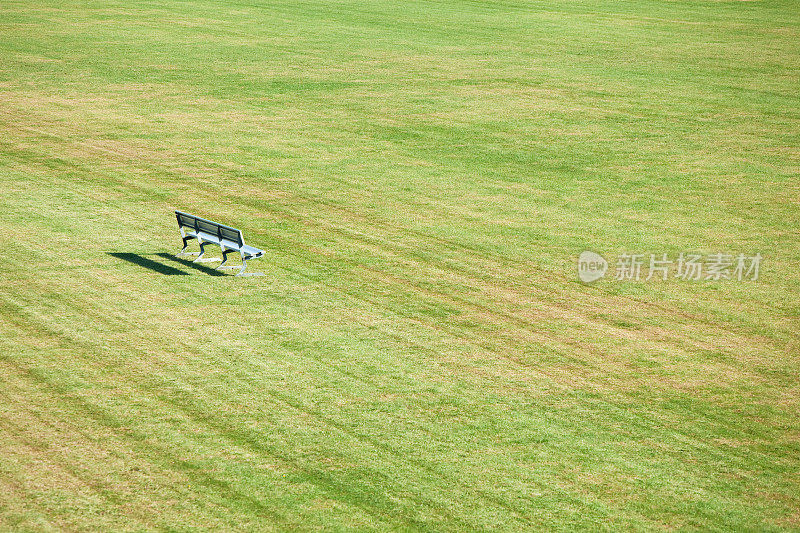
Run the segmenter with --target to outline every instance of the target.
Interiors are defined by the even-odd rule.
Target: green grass
[[[800,12],[795,1],[575,1],[276,1],[218,0],[94,2],[13,0],[0,4],[0,502],[0,530],[284,529],[367,530],[800,530]],[[764,261],[758,281],[578,282],[576,256],[586,248],[613,258],[622,253],[762,253]],[[169,256],[181,247],[172,211],[178,208],[242,228],[248,242],[268,252],[252,265],[262,278],[222,277]]]

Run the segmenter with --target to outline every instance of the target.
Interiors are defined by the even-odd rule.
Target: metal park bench
[[[229,253],[237,253],[241,256],[242,264],[236,276],[243,276],[264,275],[260,273],[245,273],[246,262],[251,259],[262,257],[265,252],[259,249],[245,244],[242,233],[240,230],[186,213],[175,210],[176,215],[183,242],[183,248],[176,256],[191,255],[199,255],[193,262],[206,262],[223,261],[216,269],[235,269],[240,267],[233,265],[226,265]],[[204,258],[205,248],[209,243],[220,246],[223,258]],[[186,252],[189,240],[197,239],[201,252]]]

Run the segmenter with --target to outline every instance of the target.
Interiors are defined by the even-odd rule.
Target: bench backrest
[[[179,227],[190,229],[198,233],[206,233],[217,237],[224,244],[226,241],[231,245],[239,248],[245,245],[241,231],[232,227],[221,224],[180,211],[175,211]]]

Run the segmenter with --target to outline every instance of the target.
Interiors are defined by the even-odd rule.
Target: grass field
[[[233,0],[95,1],[7,0],[0,4],[0,509],[0,530],[274,530],[800,530],[800,10],[796,1],[475,1]],[[579,282],[576,261],[585,248],[612,259],[624,253],[762,254],[759,279],[709,281],[663,280]],[[247,242],[268,252],[251,266],[266,276],[237,279],[172,256],[180,247],[173,209],[189,211],[242,229]]]

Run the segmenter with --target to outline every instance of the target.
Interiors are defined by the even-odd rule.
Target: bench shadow
[[[202,264],[191,261],[166,253],[157,253],[156,256],[172,261],[199,271],[212,276],[226,276],[226,274],[214,268],[208,267]],[[176,268],[165,265],[164,266],[178,271]]]
[[[169,265],[158,262],[138,254],[132,253],[112,252],[108,252],[108,255],[121,259],[164,275],[189,275],[189,273]]]

